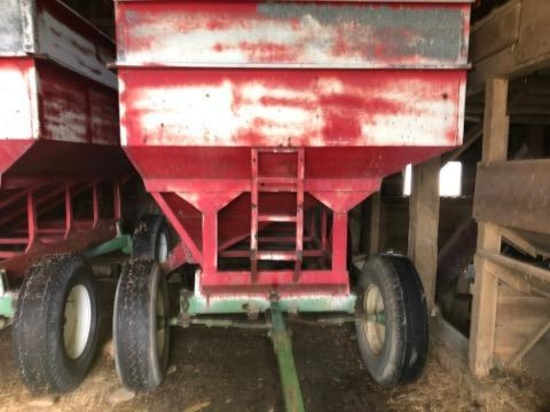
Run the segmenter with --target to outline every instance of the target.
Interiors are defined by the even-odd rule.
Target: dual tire
[[[124,270],[119,280],[116,293],[113,320],[113,335],[117,373],[124,386],[134,391],[144,391],[154,389],[162,383],[167,369],[170,346],[169,303],[166,279],[160,264],[166,261],[169,249],[169,232],[164,218],[160,216],[145,216],[138,222],[133,238],[133,253],[132,258]]]
[[[15,357],[25,384],[34,393],[64,393],[75,389],[84,379],[92,363],[98,340],[98,309],[92,270],[82,257],[77,255],[66,255],[47,259],[31,269],[22,285],[14,322],[13,334]],[[428,349],[428,319],[426,301],[418,274],[407,258],[394,255],[371,256],[365,264],[358,281],[358,296],[356,330],[361,355],[370,374],[377,383],[387,387],[412,382],[424,368]],[[147,216],[139,222],[134,235],[134,255],[120,277],[116,292],[113,325],[117,372],[122,382],[127,388],[138,391],[154,389],[161,384],[166,374],[170,345],[169,302],[166,280],[160,265],[168,256],[169,236],[165,220],[159,216]]]
[[[98,343],[98,308],[93,271],[81,255],[61,255],[45,258],[29,270],[21,286],[13,327],[13,338],[15,358],[23,380],[30,391],[35,394],[65,393],[74,390],[82,383],[92,364]],[[113,327],[117,372],[123,384],[131,390],[150,390],[160,385],[166,373],[170,343],[169,304],[166,280],[160,265],[168,257],[169,235],[164,218],[157,216],[147,216],[138,223],[133,239],[134,243],[133,256],[119,279],[115,300]]]
[[[94,280],[91,268],[80,255],[63,255],[44,259],[30,270],[23,282],[18,299],[13,328],[13,341],[16,361],[25,384],[34,394],[57,393],[66,393],[78,387],[85,377],[93,361],[98,341],[98,311]]]

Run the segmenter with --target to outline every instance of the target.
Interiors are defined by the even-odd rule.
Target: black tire
[[[165,259],[162,249],[162,242],[165,241],[166,255],[169,251],[170,245],[170,234],[164,217],[160,215],[148,215],[141,218],[136,225],[133,235],[133,242],[132,259],[137,260],[153,260],[163,262]]]
[[[98,309],[92,270],[82,257],[77,255],[65,255],[50,258],[46,258],[30,269],[23,282],[17,303],[13,329],[13,335],[15,358],[24,382],[31,392],[36,394],[65,393],[77,388],[84,379],[91,366],[97,346],[98,336]],[[77,302],[80,309],[71,311]]]
[[[361,354],[369,373],[376,382],[385,386],[392,386],[409,383],[419,376],[425,366],[428,350],[428,317],[426,301],[421,281],[413,265],[406,257],[394,255],[380,255],[369,257],[363,268],[358,283],[358,304],[357,311],[359,316],[364,316],[368,313],[374,313],[382,307],[375,299],[377,295],[382,298],[385,318],[383,333],[380,323],[364,320],[357,320],[356,331]]]
[[[116,354],[116,368],[123,385],[132,390],[139,391],[152,390],[161,384],[165,376],[168,363],[170,336],[170,328],[168,323],[169,303],[166,280],[157,262],[150,260],[135,260],[130,262],[122,274],[118,284],[115,300],[113,326],[114,341]],[[163,296],[161,307],[164,311],[163,316],[159,315],[157,308],[159,293]],[[164,340],[160,340],[157,334],[158,330],[164,332]]]

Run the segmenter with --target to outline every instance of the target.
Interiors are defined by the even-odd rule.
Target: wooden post
[[[380,252],[380,242],[381,220],[381,192],[377,192],[371,196],[370,201],[370,214],[369,253],[371,255],[375,254]]]
[[[439,189],[439,178],[441,159],[438,157],[413,168],[412,185],[412,190],[409,202],[409,238],[408,253],[418,272],[422,281],[429,309],[434,305],[438,252],[438,237],[440,202]]]
[[[478,377],[486,376],[494,366],[494,356],[495,334],[498,292],[498,278],[491,273],[486,259],[476,255],[475,261],[476,275],[473,294],[473,301],[470,340],[469,362],[472,373]],[[484,130],[482,164],[489,164],[496,161],[502,161],[507,160],[509,129],[509,118],[507,114],[508,80],[504,79],[493,79],[486,82]],[[501,235],[495,226],[487,222],[479,222],[477,248],[491,252],[500,253],[501,243]]]

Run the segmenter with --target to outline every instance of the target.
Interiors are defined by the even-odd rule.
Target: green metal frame
[[[120,251],[125,254],[131,254],[132,250],[132,237],[128,235],[118,235],[118,236],[102,244],[83,252],[83,256],[88,259],[90,259],[105,255],[116,251]],[[6,321],[0,321],[0,328],[7,326],[15,315],[15,305],[17,297],[17,292],[8,290],[7,276],[5,271],[0,268],[0,317],[9,319]]]
[[[83,253],[83,256],[89,259],[94,258],[108,254],[116,251],[120,251],[125,254],[131,254],[133,245],[132,237],[128,235],[120,235],[107,242],[90,249]]]
[[[305,408],[293,355],[290,336],[285,325],[283,314],[283,310],[279,302],[272,302],[270,312],[272,321],[271,336],[278,363],[285,404],[285,408],[287,412],[304,412]]]
[[[8,291],[7,277],[5,271],[0,270],[0,317],[4,317],[10,319],[14,317],[15,311],[15,302],[14,295]],[[0,330],[4,326],[3,322],[0,322]]]
[[[272,302],[269,298],[238,296],[234,296],[214,297],[208,298],[199,294],[185,290],[180,293],[180,311],[186,316],[190,317],[198,315],[244,314],[251,314],[265,312],[271,309]],[[330,295],[323,295],[286,298],[284,297],[278,300],[278,305],[282,312],[297,313],[354,313],[357,298],[355,294],[351,294],[338,296]]]
[[[282,297],[272,296],[268,298],[240,296],[204,297],[197,291],[183,290],[180,294],[180,314],[170,320],[170,325],[174,326],[189,327],[193,325],[202,325],[207,327],[238,328],[268,330],[271,338],[278,363],[286,410],[288,412],[304,412],[305,408],[293,355],[290,335],[285,325],[284,313],[294,314],[305,313],[332,313],[337,314],[330,317],[316,319],[316,324],[340,324],[357,321],[356,310],[356,295],[352,293],[338,296],[332,295],[323,295],[296,297]],[[260,313],[267,313],[266,319],[261,321],[241,321],[233,319],[214,317],[207,315],[215,315],[246,314],[252,319],[256,319]],[[370,321],[381,321],[374,318]]]

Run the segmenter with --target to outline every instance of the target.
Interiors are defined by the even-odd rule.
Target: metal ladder
[[[294,261],[294,281],[298,282],[303,260],[304,236],[304,189],[305,167],[305,157],[303,148],[253,148],[251,158],[252,176],[251,205],[252,209],[251,218],[251,229],[250,252],[252,282],[256,283],[258,276],[258,261]],[[259,235],[260,225],[271,223],[292,223],[296,226],[295,245],[295,250],[291,251],[285,250],[264,250],[260,249]],[[296,158],[296,176],[260,176],[260,164],[262,155],[268,154],[293,154]],[[281,193],[288,192],[296,194],[296,214],[289,215],[269,213],[263,213],[260,209],[259,195],[263,192]]]

